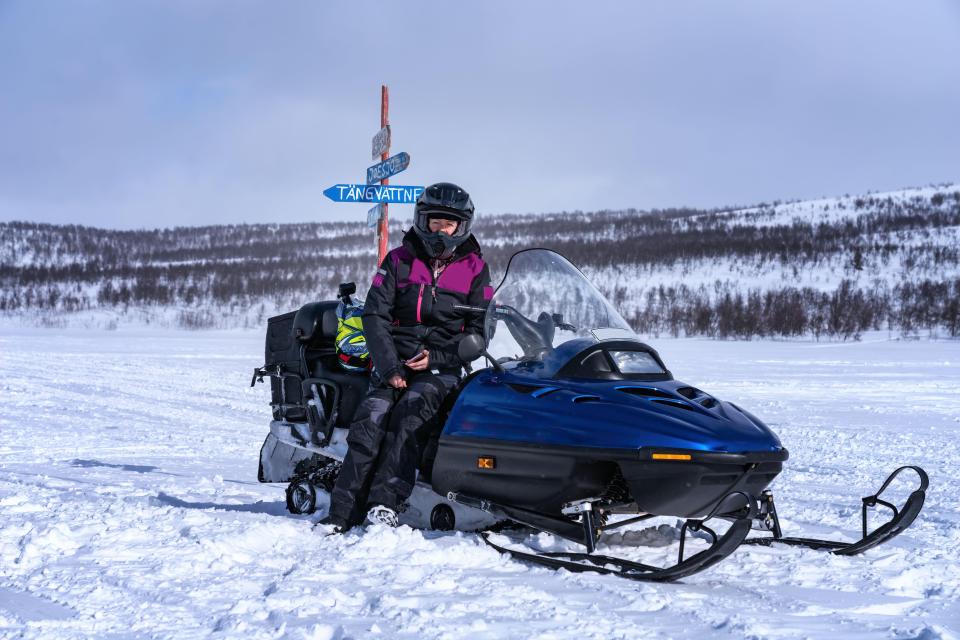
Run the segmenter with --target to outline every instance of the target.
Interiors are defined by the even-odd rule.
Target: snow
[[[960,638],[960,480],[955,470],[960,459],[960,343],[947,341],[890,341],[881,333],[855,343],[677,340],[651,339],[677,378],[750,410],[773,426],[792,455],[773,487],[786,534],[857,538],[860,497],[874,492],[889,471],[902,464],[921,464],[932,481],[924,511],[910,529],[888,544],[852,558],[797,548],[743,547],[714,568],[672,584],[637,583],[610,576],[557,572],[520,564],[485,546],[477,535],[375,527],[330,537],[311,525],[322,513],[297,517],[286,514],[282,487],[256,481],[257,457],[270,420],[267,388],[248,386],[253,367],[262,363],[262,334],[258,331],[179,332],[123,327],[115,331],[0,328],[0,434],[0,637],[49,638],[119,637],[124,638],[507,638]],[[675,552],[676,521],[661,518],[604,539],[625,544],[628,551],[660,562]],[[543,534],[522,540],[531,547],[558,548],[567,544]],[[913,486],[907,480],[891,488],[900,501]]]
[[[823,223],[830,224],[849,219],[853,219],[864,213],[872,213],[873,207],[867,207],[862,211],[858,210],[856,204],[858,200],[888,201],[899,204],[927,202],[935,194],[949,196],[960,190],[957,185],[949,182],[944,184],[910,188],[886,192],[869,192],[865,195],[848,195],[790,202],[732,210],[725,213],[725,217],[746,224],[759,227],[765,226],[788,225],[798,222],[815,226]]]

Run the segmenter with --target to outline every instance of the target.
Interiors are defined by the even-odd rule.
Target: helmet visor
[[[457,222],[456,230],[450,235],[453,237],[460,237],[469,233],[470,227],[470,223],[469,218],[446,211],[420,211],[417,215],[416,223],[424,233],[432,234],[442,232],[434,232],[430,227],[430,219],[439,219]]]

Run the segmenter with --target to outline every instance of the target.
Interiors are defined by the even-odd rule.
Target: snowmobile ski
[[[889,541],[910,526],[922,509],[929,480],[927,473],[920,466],[902,466],[890,474],[877,493],[862,498],[861,518],[862,522],[862,538],[854,543],[799,537],[783,537],[771,491],[764,491],[760,499],[760,518],[766,528],[772,532],[772,536],[746,539],[743,543],[769,546],[776,543],[826,550],[838,555],[856,555]],[[915,471],[920,479],[920,487],[912,492],[900,509],[888,501],[882,500],[880,496],[900,473],[908,469]],[[893,516],[889,521],[872,531],[868,531],[868,509],[881,505],[893,511]]]

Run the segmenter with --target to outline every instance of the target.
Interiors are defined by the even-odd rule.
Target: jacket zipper
[[[416,310],[416,319],[418,324],[422,324],[421,309],[425,284],[420,284]],[[436,285],[438,278],[437,276],[432,274],[432,270],[431,268],[432,282],[432,290],[431,292],[433,301],[436,302],[437,296],[437,289]],[[459,259],[451,262],[450,264],[459,260]],[[446,267],[450,267],[449,263]]]
[[[422,303],[425,284],[420,284],[417,303],[416,318],[418,323],[422,323],[421,310]],[[432,280],[431,293],[432,299],[435,303],[437,298],[436,285],[438,278],[433,274]]]

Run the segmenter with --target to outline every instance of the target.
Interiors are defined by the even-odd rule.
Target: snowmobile
[[[468,374],[441,407],[435,437],[422,443],[423,455],[416,489],[400,522],[433,529],[478,531],[488,545],[517,558],[555,568],[612,574],[643,581],[672,581],[708,568],[745,543],[801,545],[847,555],[859,553],[892,539],[912,523],[922,507],[929,479],[923,469],[911,465],[893,471],[877,493],[862,499],[862,538],[853,543],[783,536],[770,486],[789,455],[773,431],[749,411],[673,378],[657,351],[638,339],[626,321],[578,269],[556,252],[530,248],[512,256],[503,279],[486,308],[462,306],[464,314],[484,314],[485,336],[467,335],[459,344],[460,357],[467,362],[483,356],[487,365]],[[338,368],[331,338],[336,332],[336,302],[316,302],[268,321],[265,365],[255,369],[252,383],[271,378],[273,421],[261,451],[259,477],[261,482],[287,482],[287,508],[294,513],[311,513],[316,507],[318,490],[331,490],[346,449],[345,440],[353,412],[368,390],[368,375]],[[601,534],[657,516],[680,517],[678,561],[663,568],[596,552]],[[492,541],[489,530],[504,523],[531,528],[583,545],[583,552],[544,552],[503,546]],[[918,475],[919,485],[900,508],[880,497],[897,476],[908,470]],[[886,506],[893,514],[884,525],[868,531],[868,508]],[[707,541],[707,547],[689,555],[688,536]],[[340,299],[355,292],[353,285],[341,285]]]

